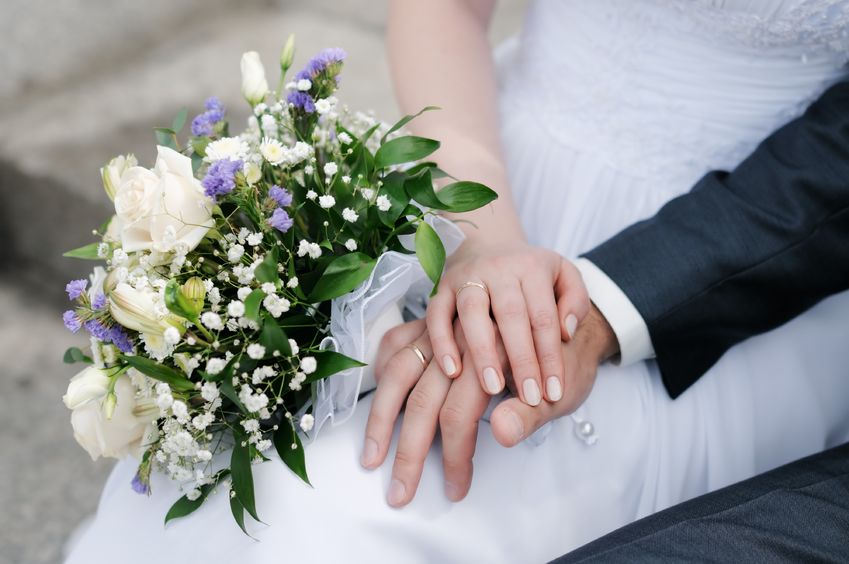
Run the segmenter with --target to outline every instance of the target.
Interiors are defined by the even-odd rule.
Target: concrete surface
[[[4,365],[0,386],[0,564],[59,562],[65,538],[96,506],[100,489],[111,465],[107,460],[93,463],[72,438],[67,411],[60,400],[75,367],[61,364],[62,352],[70,345],[85,346],[84,339],[66,333],[59,318],[64,307],[63,286],[67,279],[87,273],[90,264],[60,258],[61,252],[90,240],[88,233],[110,213],[99,179],[98,167],[118,153],[134,152],[142,162],[151,162],[154,152],[152,127],[168,123],[181,106],[197,112],[206,96],[218,95],[231,111],[231,121],[241,123],[247,112],[239,94],[239,55],[247,49],[259,50],[270,71],[289,32],[298,35],[297,67],[323,46],[342,46],[349,52],[341,97],[353,107],[375,110],[388,121],[398,116],[390,86],[383,41],[385,0],[256,0],[233,2],[222,0],[4,0],[0,5],[0,196],[0,316],[0,356]],[[495,41],[518,29],[526,0],[501,1],[492,27]]]

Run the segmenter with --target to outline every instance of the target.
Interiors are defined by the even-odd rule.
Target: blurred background
[[[0,508],[0,564],[61,562],[62,547],[68,535],[96,509],[99,493],[113,463],[92,460],[73,440],[68,413],[60,399],[77,367],[62,364],[62,354],[68,346],[86,346],[85,338],[69,334],[61,324],[61,312],[68,308],[63,286],[70,279],[86,276],[93,264],[61,257],[63,251],[91,242],[91,231],[113,212],[100,182],[99,167],[118,154],[135,153],[142,165],[151,166],[155,153],[153,127],[167,125],[181,108],[188,108],[190,118],[201,110],[204,99],[216,94],[228,108],[228,117],[237,130],[242,128],[249,109],[240,94],[239,58],[244,50],[259,50],[273,86],[278,54],[289,33],[297,34],[296,69],[321,48],[338,45],[349,52],[339,97],[355,109],[373,109],[382,120],[393,122],[398,116],[392,93],[384,48],[385,0],[147,0],[1,0],[0,11],[0,265]],[[491,33],[493,45],[519,30],[526,0],[506,0],[498,4]]]

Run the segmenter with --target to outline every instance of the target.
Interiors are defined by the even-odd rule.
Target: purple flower
[[[225,109],[219,98],[213,96],[208,98],[205,102],[204,106],[206,110],[219,112],[222,114],[224,113]]]
[[[63,313],[63,321],[66,328],[73,333],[77,333],[80,329],[82,325],[81,321],[73,310],[69,310]]]
[[[237,172],[241,171],[243,164],[241,160],[222,159],[214,162],[209,168],[205,177],[202,182],[206,195],[211,198],[215,199],[219,196],[229,194],[235,188],[235,176]]]
[[[302,110],[307,113],[312,113],[315,111],[315,107],[313,99],[308,93],[300,91],[291,91],[287,97],[287,102],[297,108]]]
[[[117,324],[112,326],[109,332],[109,337],[112,343],[123,353],[130,353],[133,349],[132,343],[124,328]]]
[[[90,334],[99,340],[105,342],[110,342],[111,338],[109,329],[98,320],[96,319],[91,319],[84,322],[83,325]]]
[[[269,190],[268,196],[273,199],[280,207],[287,207],[292,204],[293,199],[292,194],[287,190],[276,185],[273,185]]]
[[[345,51],[339,48],[328,48],[323,50],[313,57],[307,64],[304,69],[295,76],[295,80],[307,79],[312,80],[319,74],[329,69],[332,76],[338,73],[339,69],[335,67],[341,64],[344,60],[346,56]]]
[[[224,119],[225,109],[219,99],[215,97],[211,97],[205,101],[206,111],[200,114],[193,119],[191,125],[192,134],[195,136],[211,136],[214,132],[214,125]]]
[[[98,293],[92,303],[92,308],[96,310],[100,310],[105,308],[107,302],[105,294],[101,293]]]
[[[280,208],[276,208],[271,216],[268,220],[268,224],[273,228],[279,230],[280,232],[285,233],[291,228],[294,222],[286,211]]]
[[[85,291],[87,286],[87,281],[83,279],[70,281],[66,286],[66,291],[68,295],[70,300],[75,300],[79,298]]]
[[[148,494],[150,491],[150,487],[148,483],[142,479],[139,473],[136,474],[131,483],[131,486],[134,491],[139,494]]]

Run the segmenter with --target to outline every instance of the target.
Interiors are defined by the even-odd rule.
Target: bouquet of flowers
[[[292,37],[281,54],[280,92],[270,91],[258,53],[244,53],[241,62],[243,94],[254,111],[243,134],[231,134],[223,105],[214,97],[206,101],[205,110],[191,121],[191,134],[183,145],[179,139],[187,114],[183,110],[170,128],[156,129],[158,157],[152,169],[141,167],[132,155],[115,157],[101,172],[106,193],[114,201],[115,213],[96,233],[100,239],[65,256],[104,261],[87,280],[72,280],[65,289],[75,306],[63,315],[67,329],[90,335],[90,352],[69,348],[64,361],[90,364],[71,381],[63,401],[71,411],[75,438],[93,457],[138,455],[140,462],[132,487],[140,493],[150,493],[150,472],[163,471],[187,492],[170,508],[165,521],[191,514],[215,488],[229,489],[233,517],[245,531],[244,512],[257,519],[251,466],[275,452],[294,473],[308,483],[301,434],[314,428],[318,386],[350,376],[363,361],[333,347],[333,318],[360,306],[339,307],[340,300],[365,294],[383,257],[391,255],[415,261],[435,288],[447,253],[432,220],[440,211],[463,212],[483,206],[497,197],[489,188],[474,182],[451,182],[436,191],[434,181],[448,176],[432,162],[419,162],[439,147],[439,141],[401,134],[402,127],[416,116],[407,116],[391,127],[341,104],[335,96],[345,55],[339,48],[322,51],[287,83],[285,77],[294,56]]]

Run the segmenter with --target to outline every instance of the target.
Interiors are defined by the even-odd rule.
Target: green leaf
[[[175,117],[172,123],[172,130],[177,133],[181,131],[185,124],[187,117],[187,108],[182,108]]]
[[[200,496],[194,500],[189,500],[187,496],[183,496],[176,502],[171,507],[165,517],[165,524],[174,519],[186,516],[194,512],[201,506],[208,496],[211,491],[217,486],[221,479],[230,474],[229,470],[222,470],[217,473],[214,482],[203,485],[200,489]]]
[[[176,279],[171,279],[167,284],[164,291],[165,304],[168,310],[178,316],[197,323],[198,317],[195,304],[187,297],[183,293],[180,285]]]
[[[444,187],[437,193],[437,197],[445,204],[447,210],[455,213],[465,212],[477,209],[493,201],[498,197],[497,193],[486,186],[479,183],[466,181],[460,181],[448,185]]]
[[[445,204],[440,200],[434,189],[433,182],[430,170],[425,169],[413,176],[408,177],[404,184],[405,189],[408,195],[414,200],[422,205],[433,209],[442,210],[446,208]]]
[[[231,512],[235,520],[245,535],[253,538],[248,532],[245,526],[244,517],[244,513],[245,509],[243,505],[239,500],[238,497],[232,496],[234,497],[230,497],[230,502]]]
[[[379,190],[378,195],[385,195],[389,200],[391,204],[390,208],[386,211],[377,210],[378,216],[382,223],[388,227],[392,228],[398,218],[409,202],[409,198],[404,188],[404,174],[394,172],[383,178],[383,184]]]
[[[130,356],[122,355],[122,360],[140,372],[150,377],[168,384],[173,389],[180,391],[186,391],[194,389],[194,384],[190,381],[182,374],[173,369],[141,356]]]
[[[251,293],[245,300],[244,304],[245,306],[245,317],[257,322],[260,320],[259,313],[262,302],[266,294],[261,289],[254,289]]]
[[[362,253],[356,252],[340,256],[332,260],[311,292],[308,301],[315,303],[332,299],[350,292],[369,277],[374,267],[376,260]]]
[[[219,387],[222,395],[229,399],[241,412],[246,414],[249,413],[247,409],[238,397],[238,394],[236,393],[232,383],[232,378],[228,377],[220,380]]]
[[[246,437],[238,433],[235,436],[235,442],[232,454],[230,467],[232,478],[232,485],[238,499],[251,516],[258,521],[260,520],[256,513],[254,487],[250,451],[250,445],[246,443]]]
[[[278,267],[278,263],[276,249],[274,249],[268,253],[265,258],[255,271],[255,276],[258,281],[262,283],[275,283],[279,280]]]
[[[157,144],[177,150],[177,140],[175,131],[169,128],[155,128],[154,130]]]
[[[66,350],[63,359],[63,361],[68,364],[71,364],[79,362],[92,363],[92,359],[84,354],[80,348],[76,347],[71,347]]]
[[[424,270],[430,279],[437,285],[441,276],[444,266],[446,254],[444,247],[439,237],[433,228],[424,221],[421,221],[418,226],[415,237],[415,242],[416,254]]]
[[[404,136],[386,142],[379,148],[375,155],[375,167],[382,168],[392,165],[400,164],[419,160],[429,155],[438,149],[440,145],[439,141],[422,137],[410,136]]]
[[[403,127],[408,123],[419,116],[428,111],[437,110],[442,108],[435,106],[427,106],[415,114],[411,115],[406,115],[393,125],[381,139],[381,143],[384,143],[388,136]]]
[[[63,254],[64,257],[72,258],[76,258],[88,260],[101,260],[97,253],[100,243],[95,242],[69,251]]]
[[[282,461],[297,475],[306,483],[311,486],[306,469],[304,449],[299,437],[291,425],[281,424],[273,438],[274,445]],[[292,447],[293,444],[297,446],[294,450]]]
[[[311,383],[322,379],[347,369],[366,366],[366,364],[343,354],[329,350],[325,350],[312,353],[317,362],[317,367],[316,371],[308,375],[306,382]]]
[[[455,178],[437,166],[436,163],[427,161],[419,163],[411,167],[404,172],[411,176],[417,174],[422,170],[427,169],[431,171],[431,175],[434,180],[442,178]]]
[[[371,137],[374,133],[380,126],[381,124],[378,122],[370,128],[362,135],[358,141],[360,145],[364,145]]]
[[[286,334],[273,317],[269,314],[263,316],[264,322],[259,341],[266,348],[266,356],[271,357],[276,350],[281,354],[287,356],[291,356],[291,347]]]

